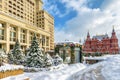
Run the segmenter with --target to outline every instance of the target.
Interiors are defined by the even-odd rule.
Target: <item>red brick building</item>
[[[88,31],[87,38],[85,41],[84,45],[82,46],[84,46],[83,49],[83,53],[106,53],[115,54],[119,53],[118,39],[116,35],[116,33],[114,29],[115,28],[113,28],[111,37],[110,38],[107,34],[103,35],[98,35],[94,36],[91,38],[90,39],[90,35]]]

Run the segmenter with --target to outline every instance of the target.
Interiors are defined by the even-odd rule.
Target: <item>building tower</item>
[[[90,50],[91,45],[91,41],[89,32],[88,30],[87,37],[87,38],[85,42],[85,47],[84,45],[83,51],[85,51],[89,53],[90,51],[91,53],[91,48]]]
[[[112,53],[118,53],[119,48],[118,44],[118,40],[116,36],[116,31],[115,33],[114,27],[113,27],[111,39],[111,49]]]

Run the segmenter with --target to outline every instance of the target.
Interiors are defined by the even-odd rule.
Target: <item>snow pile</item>
[[[2,66],[0,66],[0,72],[4,72],[10,70],[14,70],[23,69],[25,68],[21,65],[15,65],[5,64]]]
[[[64,68],[54,71],[45,71],[33,73],[25,73],[25,76],[30,78],[32,80],[67,80],[67,78],[71,76],[73,74],[85,68],[85,67],[87,67],[82,64],[78,63],[79,64],[75,64],[68,66],[64,67]],[[61,64],[61,66],[62,66],[62,65]]]
[[[84,70],[78,72],[72,75],[68,80],[120,80],[120,55],[110,55],[112,56],[107,56],[107,59],[105,61],[101,62],[98,63],[90,66]]]
[[[104,66],[102,69],[102,73],[106,80],[120,80],[120,55],[116,55],[114,56],[113,56],[109,58],[108,59],[106,63],[107,64],[102,65]]]
[[[61,64],[57,66],[53,66],[46,68],[40,68],[30,67],[26,67],[24,68],[25,72],[32,72],[45,71],[54,71],[62,69],[67,66],[69,65],[66,64]]]
[[[53,62],[55,66],[56,66],[63,63],[63,59],[57,54],[56,54],[53,59]]]
[[[89,57],[84,57],[84,60],[105,60],[109,57],[107,56],[95,57],[91,57],[93,56]]]

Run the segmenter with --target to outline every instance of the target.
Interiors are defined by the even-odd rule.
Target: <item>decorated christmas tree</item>
[[[63,63],[63,60],[57,53],[54,57],[53,61],[55,66],[56,66]]]
[[[51,56],[47,53],[46,52],[44,60],[45,64],[45,67],[49,67],[53,65],[53,60]]]
[[[29,67],[34,67],[39,68],[44,67],[44,57],[42,51],[42,50],[39,46],[38,39],[37,41],[36,35],[34,35],[31,45],[27,51],[26,54],[27,55],[26,58],[26,66]]]
[[[15,64],[19,65],[23,64],[24,60],[24,55],[22,50],[21,49],[19,41],[17,40],[13,49],[13,51],[12,49],[8,55],[9,61],[11,64]]]
[[[6,63],[7,57],[7,56],[5,52],[1,49],[0,50],[0,66],[2,66],[5,61]]]

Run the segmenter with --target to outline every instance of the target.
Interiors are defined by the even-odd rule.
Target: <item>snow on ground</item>
[[[48,71],[35,72],[31,73],[24,73],[23,76],[31,78],[29,79],[32,80],[120,80],[120,55],[110,55],[112,56],[107,56],[107,59],[106,57],[105,61],[100,62],[86,67],[85,65],[79,63],[67,66],[65,66],[65,67],[58,70]],[[20,80],[22,79],[11,77],[7,78],[9,79],[3,79],[6,80]],[[15,77],[17,77],[16,75]]]
[[[28,72],[30,73],[27,72],[21,75],[15,76],[10,77],[2,79],[3,80],[23,80],[22,77],[29,77],[30,79],[31,80],[65,80],[73,74],[77,72],[78,71],[82,70],[82,69],[86,68],[86,66],[80,63],[76,63],[78,64],[74,64],[67,66],[64,65],[64,68],[63,65],[63,64],[58,66],[55,68],[59,67],[57,68],[59,69],[55,69],[51,71],[45,71],[35,72],[30,72],[32,73]],[[54,68],[53,66],[52,68]]]
[[[68,80],[120,80],[120,55],[113,55],[111,56],[107,57],[106,61],[100,62],[96,64],[92,65],[88,67],[84,70],[78,72],[70,76]]]
[[[84,64],[76,63],[78,64],[74,64],[61,69],[56,71],[46,71],[42,72],[30,73],[25,73],[25,76],[29,77],[31,80],[65,80],[73,74],[76,73],[76,72],[81,70],[85,68],[87,66],[82,65]]]

